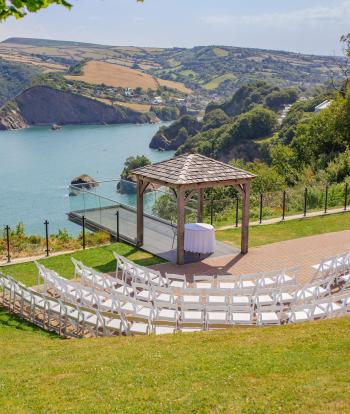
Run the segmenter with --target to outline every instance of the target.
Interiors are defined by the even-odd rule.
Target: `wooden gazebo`
[[[242,254],[246,254],[248,250],[249,216],[249,200],[250,186],[251,180],[256,176],[243,170],[204,156],[199,154],[185,154],[160,162],[136,169],[131,173],[136,177],[137,185],[137,246],[143,246],[144,220],[144,208],[143,195],[149,184],[154,183],[171,188],[176,196],[177,202],[177,264],[184,264],[184,239],[185,209],[186,203],[190,198],[194,190],[198,192],[197,222],[203,222],[203,214],[204,189],[222,186],[233,186],[241,193],[243,202],[242,211],[241,244],[241,250]]]

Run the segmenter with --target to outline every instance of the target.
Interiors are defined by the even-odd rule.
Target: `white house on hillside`
[[[331,101],[327,100],[323,101],[322,103],[315,107],[315,112],[320,112],[325,109],[329,107],[331,103]]]

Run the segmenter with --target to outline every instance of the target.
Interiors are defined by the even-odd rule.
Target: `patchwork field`
[[[236,76],[232,73],[227,73],[227,74],[220,76],[211,80],[210,82],[206,83],[203,87],[207,90],[211,90],[215,89],[223,82],[227,80],[232,80],[236,79]]]
[[[138,70],[119,65],[117,65],[100,61],[89,61],[83,68],[83,74],[76,76],[66,76],[66,79],[86,82],[92,84],[103,84],[114,87],[131,88],[135,89],[135,88],[140,87],[144,89],[149,89],[156,90],[158,86],[157,82],[153,77]]]
[[[188,88],[183,84],[182,83],[168,80],[160,79],[158,77],[157,81],[158,81],[160,85],[170,88],[178,90],[181,92],[188,94],[192,93],[192,89]]]
[[[150,111],[151,105],[134,103],[126,102],[115,102],[119,105],[122,106],[127,107],[141,113],[146,113]]]

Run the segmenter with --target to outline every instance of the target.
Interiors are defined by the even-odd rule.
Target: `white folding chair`
[[[254,321],[253,320],[253,307],[251,306],[233,306],[231,305],[229,309],[230,317],[230,323],[234,325],[252,325]]]
[[[180,325],[185,324],[193,324],[200,325],[202,329],[204,328],[205,324],[205,317],[204,306],[200,304],[181,304],[180,309]]]
[[[267,325],[280,325],[281,323],[282,316],[283,306],[265,306],[258,308],[256,311],[256,322],[258,326]]]
[[[194,288],[203,289],[212,289],[214,285],[215,280],[214,276],[208,276],[204,275],[200,276],[201,275],[195,275],[193,278],[193,284]]]
[[[224,305],[207,305],[206,308],[206,324],[207,328],[211,325],[228,325],[230,321],[230,318],[229,307]]]
[[[173,288],[177,288],[184,289],[188,286],[186,277],[185,275],[169,274],[167,273],[166,272],[165,277],[167,281],[167,286]]]

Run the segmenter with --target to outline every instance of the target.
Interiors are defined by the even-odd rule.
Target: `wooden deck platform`
[[[84,214],[86,227],[91,230],[104,230],[116,238],[118,233],[118,214],[119,216],[119,238],[132,244],[136,244],[136,210],[120,204],[119,206],[107,207],[95,209],[88,209],[84,211],[77,211],[68,213],[69,220],[80,225],[82,224],[82,217]],[[176,262],[176,226],[164,220],[145,214],[144,219],[144,243],[142,249],[171,262]],[[191,263],[200,261],[210,257],[218,257],[237,254],[239,250],[227,244],[217,241],[215,252],[209,255],[201,255],[185,252],[185,263]]]

